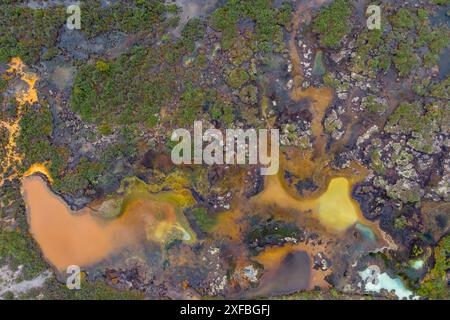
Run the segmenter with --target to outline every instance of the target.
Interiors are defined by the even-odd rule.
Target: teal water
[[[363,235],[365,239],[372,241],[376,241],[376,237],[372,230],[367,226],[363,224],[359,223],[356,223],[355,228]]]
[[[375,292],[380,293],[381,290],[384,289],[390,292],[394,291],[396,296],[400,299],[415,299],[413,300],[420,298],[415,295],[412,291],[406,288],[402,281],[399,277],[392,278],[386,273],[382,273],[378,274],[376,283],[369,281],[370,277],[374,277],[371,269],[367,268],[366,270],[359,272],[359,274],[363,281],[363,287],[366,292]]]

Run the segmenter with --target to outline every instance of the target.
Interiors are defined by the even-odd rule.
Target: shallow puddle
[[[257,295],[267,296],[287,294],[295,293],[296,292],[309,289],[311,280],[311,262],[308,253],[303,251],[292,251],[284,255],[280,261],[280,264],[278,268],[265,274],[261,280],[261,285],[257,290]],[[277,260],[273,257],[269,257],[272,261]],[[259,259],[263,261],[265,259]]]

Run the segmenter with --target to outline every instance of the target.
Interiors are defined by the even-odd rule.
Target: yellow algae
[[[327,190],[318,196],[313,198],[301,197],[296,194],[292,194],[283,184],[281,175],[271,176],[266,177],[264,190],[251,200],[265,205],[274,205],[280,208],[299,211],[305,214],[309,212],[329,231],[337,233],[342,233],[357,222],[374,227],[376,227],[364,218],[356,201],[351,198],[351,179],[344,177],[333,177],[329,182]]]
[[[196,239],[194,232],[190,230],[188,223],[183,214],[177,214],[177,207],[173,203],[167,202],[162,198],[157,198],[151,196],[147,199],[136,199],[129,201],[123,212],[122,216],[131,215],[142,215],[145,219],[145,223],[144,230],[147,240],[151,240],[163,244],[176,239],[192,242]]]
[[[36,90],[35,85],[38,80],[39,79],[37,75],[32,73],[28,73],[24,71],[25,65],[19,57],[13,57],[9,65],[11,67],[5,72],[8,74],[15,74],[19,75],[21,80],[25,82],[28,86],[27,90],[23,90],[19,91],[16,95],[16,99],[20,106],[26,104],[24,103],[32,104],[38,101],[38,95]]]
[[[83,266],[88,266],[99,262],[115,253],[122,248],[135,246],[145,239],[155,241],[162,244],[173,239],[178,239],[186,241],[195,241],[195,235],[189,228],[185,217],[177,212],[178,207],[174,203],[173,198],[169,195],[170,191],[166,192],[159,198],[159,194],[144,193],[141,186],[139,195],[130,191],[134,198],[128,198],[124,203],[123,213],[115,219],[103,219],[98,217],[96,208],[86,208],[76,212],[72,211],[62,199],[51,192],[42,177],[35,175],[24,177],[22,183],[22,191],[27,210],[30,232],[39,245],[44,255],[55,268],[62,272],[68,266],[73,264]]]
[[[159,242],[167,242],[171,240],[177,239],[184,240],[188,241],[192,239],[191,235],[183,228],[179,224],[173,223],[166,221],[161,221],[157,226],[153,234],[155,239]]]
[[[39,78],[36,74],[26,72],[24,64],[20,58],[16,57],[11,59],[10,66],[3,77],[7,79],[11,78],[15,75],[19,76],[21,80],[27,84],[27,88],[19,90],[16,94],[17,107],[15,119],[11,122],[4,121],[0,121],[0,125],[8,131],[8,141],[5,147],[6,153],[1,162],[0,185],[3,185],[6,180],[11,180],[19,177],[17,166],[22,163],[23,156],[17,151],[17,146],[16,141],[20,134],[20,121],[22,118],[24,112],[24,108],[26,104],[30,105],[38,101],[38,95],[35,86]],[[8,173],[10,171],[13,173]]]
[[[163,177],[163,180],[158,183],[150,184],[145,187],[152,192],[156,192],[155,193],[168,188],[172,190],[176,190],[188,188],[189,186],[189,181],[186,176],[182,172],[178,171],[175,171]]]
[[[338,231],[344,231],[349,227],[355,224],[359,220],[357,211],[359,210],[358,206],[351,197],[350,185],[347,179],[341,177],[339,178],[335,178],[330,181],[327,191],[318,199],[318,215],[319,219],[326,227],[334,229]]]
[[[48,163],[36,163],[32,165],[31,165],[29,169],[23,174],[23,177],[27,177],[37,173],[43,174],[52,185],[54,181],[48,169],[47,170]]]

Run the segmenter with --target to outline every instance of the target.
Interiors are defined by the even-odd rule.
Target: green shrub
[[[27,64],[33,64],[39,59],[42,49],[45,48],[48,50],[44,58],[50,58],[49,54],[53,54],[53,52],[58,35],[59,30],[65,22],[65,9],[61,6],[45,9],[35,9],[19,6],[2,5],[0,12],[0,63],[5,63],[9,61],[11,57],[18,56]]]
[[[450,289],[448,285],[447,278],[447,273],[450,267],[450,261],[449,257],[450,253],[450,236],[446,236],[441,240],[437,246],[434,251],[434,258],[435,262],[434,266],[427,274],[421,283],[418,291],[417,292],[420,296],[425,297],[431,299],[441,299],[446,300],[450,299]]]
[[[320,43],[325,46],[334,48],[338,46],[340,42],[351,30],[351,19],[349,19],[352,12],[352,5],[349,0],[335,0],[331,4],[320,11],[313,21],[313,31],[319,34],[320,38]]]

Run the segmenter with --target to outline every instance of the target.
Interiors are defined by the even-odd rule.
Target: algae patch
[[[318,215],[319,219],[325,226],[339,231],[343,231],[358,221],[357,206],[351,198],[350,191],[350,185],[347,179],[340,177],[331,180],[326,191],[318,200]]]

